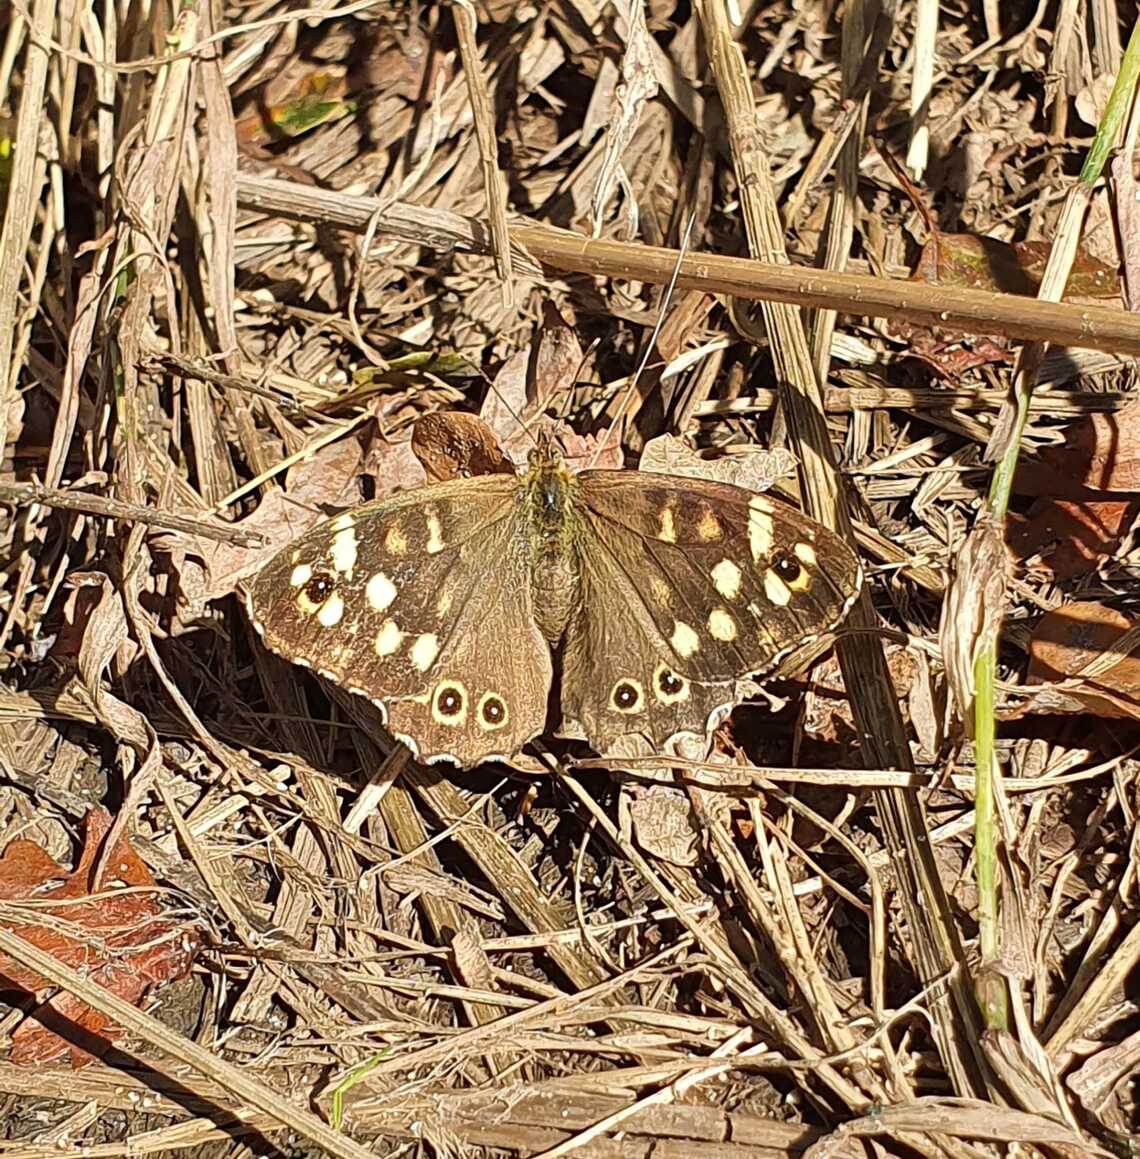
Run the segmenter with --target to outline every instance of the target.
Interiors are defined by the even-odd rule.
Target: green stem
[[[1000,972],[1000,907],[995,790],[997,773],[994,756],[995,726],[995,684],[998,633],[980,643],[974,663],[975,821],[976,880],[979,897],[979,947],[982,959],[976,994],[987,1027],[1006,1027],[1008,1018],[1008,997]],[[1134,24],[1119,72],[1076,185],[1070,192],[1070,214],[1078,211],[1077,201],[1087,204],[1134,101],[1140,70],[1140,22]],[[1015,411],[1010,436],[993,476],[984,517],[999,527],[1004,526],[1042,347],[1038,344],[1025,347],[1015,369],[1014,398]],[[1055,261],[1071,262],[1072,250],[1054,246],[1042,286],[1051,286]]]

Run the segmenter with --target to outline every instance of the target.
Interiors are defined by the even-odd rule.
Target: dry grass
[[[731,4],[353,4],[337,10],[61,7],[37,0],[9,11],[1,77],[11,151],[0,253],[5,671],[0,690],[0,847],[26,836],[69,864],[80,817],[100,802],[132,833],[173,914],[204,939],[195,974],[126,1009],[75,970],[39,960],[10,929],[31,907],[0,902],[0,949],[113,1015],[128,1032],[90,1067],[0,1065],[0,1157],[322,1149],[336,1155],[410,1152],[750,1159],[801,1153],[967,1155],[996,1140],[1046,1155],[1123,1154],[1138,1118],[1135,715],[1018,715],[1034,626],[1044,612],[1078,596],[1134,611],[1134,558],[1125,543],[1068,579],[1031,554],[1013,572],[1001,642],[997,849],[1002,888],[1000,977],[1009,1021],[981,1031],[973,841],[973,746],[947,704],[944,659],[960,644],[971,592],[939,641],[941,597],[988,486],[1012,360],[939,362],[928,327],[1053,344],[1037,374],[1022,460],[1044,466],[1085,416],[1129,414],[1140,325],[1116,298],[1058,303],[910,277],[927,226],[871,140],[917,172],[941,231],[1051,241],[1122,43],[1112,6],[1063,6],[1052,28],[1028,10],[774,3],[733,27]],[[707,759],[658,767],[581,759],[537,779],[495,765],[461,776],[415,766],[356,699],[336,695],[256,646],[232,589],[317,514],[423,479],[408,442],[416,418],[442,408],[481,410],[510,449],[526,446],[513,416],[529,408],[562,415],[582,448],[631,465],[662,432],[752,463],[755,444],[790,449],[801,469],[775,486],[859,546],[872,580],[831,655],[786,674],[715,737]],[[1090,194],[1082,250],[1136,278],[1135,209],[1128,164]],[[941,19],[934,53],[913,52],[915,29]],[[25,1018],[18,1002],[0,1021],[6,1041]],[[1015,498],[1011,520],[1026,526],[1030,490]]]

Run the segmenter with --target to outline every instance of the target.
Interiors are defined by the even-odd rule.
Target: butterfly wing
[[[595,471],[578,476],[582,597],[580,612],[567,629],[562,697],[564,717],[578,722],[602,750],[620,735],[639,732],[660,746],[681,731],[704,735],[711,713],[732,702],[736,679],[770,670],[784,655],[833,628],[849,610],[862,583],[858,558],[838,536],[775,499],[726,484],[628,471]]]
[[[551,655],[533,617],[527,559],[516,503],[517,481],[511,476],[495,475],[453,481],[360,506],[317,526],[274,557],[245,590],[251,620],[269,648],[379,705],[389,728],[424,760],[449,759],[467,767],[491,756],[513,754],[544,727],[551,676]]]

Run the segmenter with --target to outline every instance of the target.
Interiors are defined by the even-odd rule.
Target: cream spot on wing
[[[655,575],[650,577],[650,591],[653,601],[660,607],[667,607],[670,601],[670,589],[668,583]]]
[[[306,615],[314,615],[324,604],[311,600],[303,588],[298,594],[296,602],[299,610]]]
[[[439,652],[439,644],[437,636],[429,633],[418,635],[410,650],[410,656],[413,664],[419,671],[424,672],[432,665]]]
[[[706,543],[720,538],[722,531],[720,523],[711,509],[704,508],[697,526],[697,532],[700,539]]]
[[[399,629],[394,620],[388,619],[382,624],[375,641],[375,650],[379,656],[386,657],[396,652],[399,649],[405,634]]]
[[[345,512],[335,518],[329,526],[334,533],[339,532],[352,528],[355,522],[354,518],[351,512]]]
[[[791,598],[791,591],[781,578],[773,570],[769,570],[764,573],[764,585],[765,593],[771,602],[779,606],[786,606]]]
[[[734,600],[739,594],[742,575],[740,567],[730,559],[725,558],[715,565],[710,572],[716,589],[721,596],[729,600]]]
[[[292,570],[290,577],[290,585],[294,587],[300,587],[306,584],[312,576],[313,572],[312,566],[306,562],[302,564],[297,564]]]
[[[676,653],[683,658],[689,658],[699,650],[700,645],[699,638],[690,625],[680,621],[674,621],[674,629],[670,641],[671,645]]]
[[[660,516],[660,526],[657,534],[657,538],[662,541],[669,543],[676,543],[676,536],[674,514],[671,507],[666,506],[661,509]]]
[[[730,614],[723,608],[716,608],[710,613],[707,624],[710,634],[716,639],[723,642],[730,642],[736,638],[737,630],[736,623]]]
[[[440,593],[436,603],[436,611],[439,616],[446,616],[451,607],[453,598],[451,588],[445,588]]]
[[[337,572],[347,574],[350,578],[357,559],[357,540],[355,531],[351,525],[336,533],[333,539],[330,551],[333,566]]]
[[[332,627],[339,623],[344,613],[344,599],[335,591],[321,606],[317,614],[318,622],[325,627]]]
[[[438,513],[433,510],[428,512],[426,519],[428,538],[426,549],[429,554],[435,554],[442,550],[444,546],[441,523]]]
[[[404,555],[407,550],[407,540],[400,524],[395,524],[386,531],[384,538],[384,548],[390,554],[398,557]]]
[[[389,607],[397,595],[397,589],[388,576],[382,572],[377,572],[369,580],[365,589],[365,596],[368,604],[374,611],[382,611]]]
[[[749,502],[749,517],[748,530],[750,547],[753,560],[757,561],[770,555],[773,541],[773,522],[770,503],[760,497],[753,497]]]
[[[817,562],[817,557],[814,549],[811,544],[804,542],[797,542],[794,547],[794,553],[799,561],[806,567],[810,568],[815,566]]]

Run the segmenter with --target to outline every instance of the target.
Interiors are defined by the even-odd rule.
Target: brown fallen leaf
[[[1010,546],[1023,559],[1042,553],[1042,562],[1056,579],[1063,580],[1090,573],[1118,552],[1140,513],[1140,498],[1129,501],[1118,500],[1079,502],[1040,499],[1032,505],[1025,521],[1011,524],[1009,538]]]
[[[1050,241],[1009,242],[987,236],[965,233],[941,232],[923,196],[891,152],[880,146],[878,151],[922,217],[929,235],[910,280],[928,284],[1036,297],[1051,247]],[[907,345],[907,353],[931,366],[941,376],[954,380],[966,370],[990,363],[1012,362],[1013,345],[1002,336],[970,334],[889,319],[885,327],[890,337]],[[1094,257],[1079,246],[1065,290],[1065,301],[1120,298],[1121,284],[1118,270]]]
[[[1085,416],[1068,427],[1064,444],[1041,449],[1037,462],[1020,466],[1013,485],[1019,493],[1039,496],[1022,523],[1011,528],[1010,545],[1024,558],[1044,551],[1046,564],[1057,578],[1070,578],[1093,570],[1118,551],[1140,512],[1140,399],[1112,413]]]
[[[1099,717],[1140,719],[1140,658],[1130,647],[1124,636],[1137,624],[1121,612],[1091,600],[1068,604],[1046,614],[1036,626],[1029,647],[1030,660],[1026,679],[1028,684],[1066,682],[1063,687],[1050,690],[1049,695],[1030,700],[1028,712],[1090,713]],[[1131,648],[1135,648],[1140,641],[1132,641]]]
[[[86,814],[80,859],[70,874],[33,842],[20,838],[9,843],[0,857],[0,900],[30,903],[27,922],[11,921],[9,930],[136,1006],[151,987],[187,976],[198,947],[197,937],[183,925],[164,917],[156,899],[154,878],[123,835],[108,850],[102,847],[113,822],[109,812],[100,808]],[[60,991],[31,1015],[13,1032],[10,1062],[25,1066],[52,1062],[70,1053],[73,1067],[93,1062],[92,1049],[103,1051],[120,1032],[109,1020],[68,993]],[[36,995],[50,988],[47,980],[0,953],[0,990],[22,990]],[[58,1036],[49,1026],[59,1022],[77,1027],[87,1039],[82,1046]]]
[[[1000,528],[990,520],[980,519],[958,551],[955,574],[944,599],[939,630],[939,643],[948,683],[956,714],[972,736],[975,693],[975,662],[984,647],[992,647],[1000,631],[1005,609],[1005,593],[1010,577],[1010,557]]]
[[[431,483],[456,478],[495,473],[513,474],[513,463],[503,452],[493,430],[482,418],[473,414],[455,411],[434,411],[419,417],[413,426],[411,445]]]
[[[492,430],[504,452],[517,463],[525,462],[527,454],[534,445],[543,412],[556,407],[573,386],[583,361],[583,353],[573,326],[563,318],[554,305],[548,302],[543,307],[543,320],[529,346],[515,353],[499,370],[480,410],[480,416]]]

